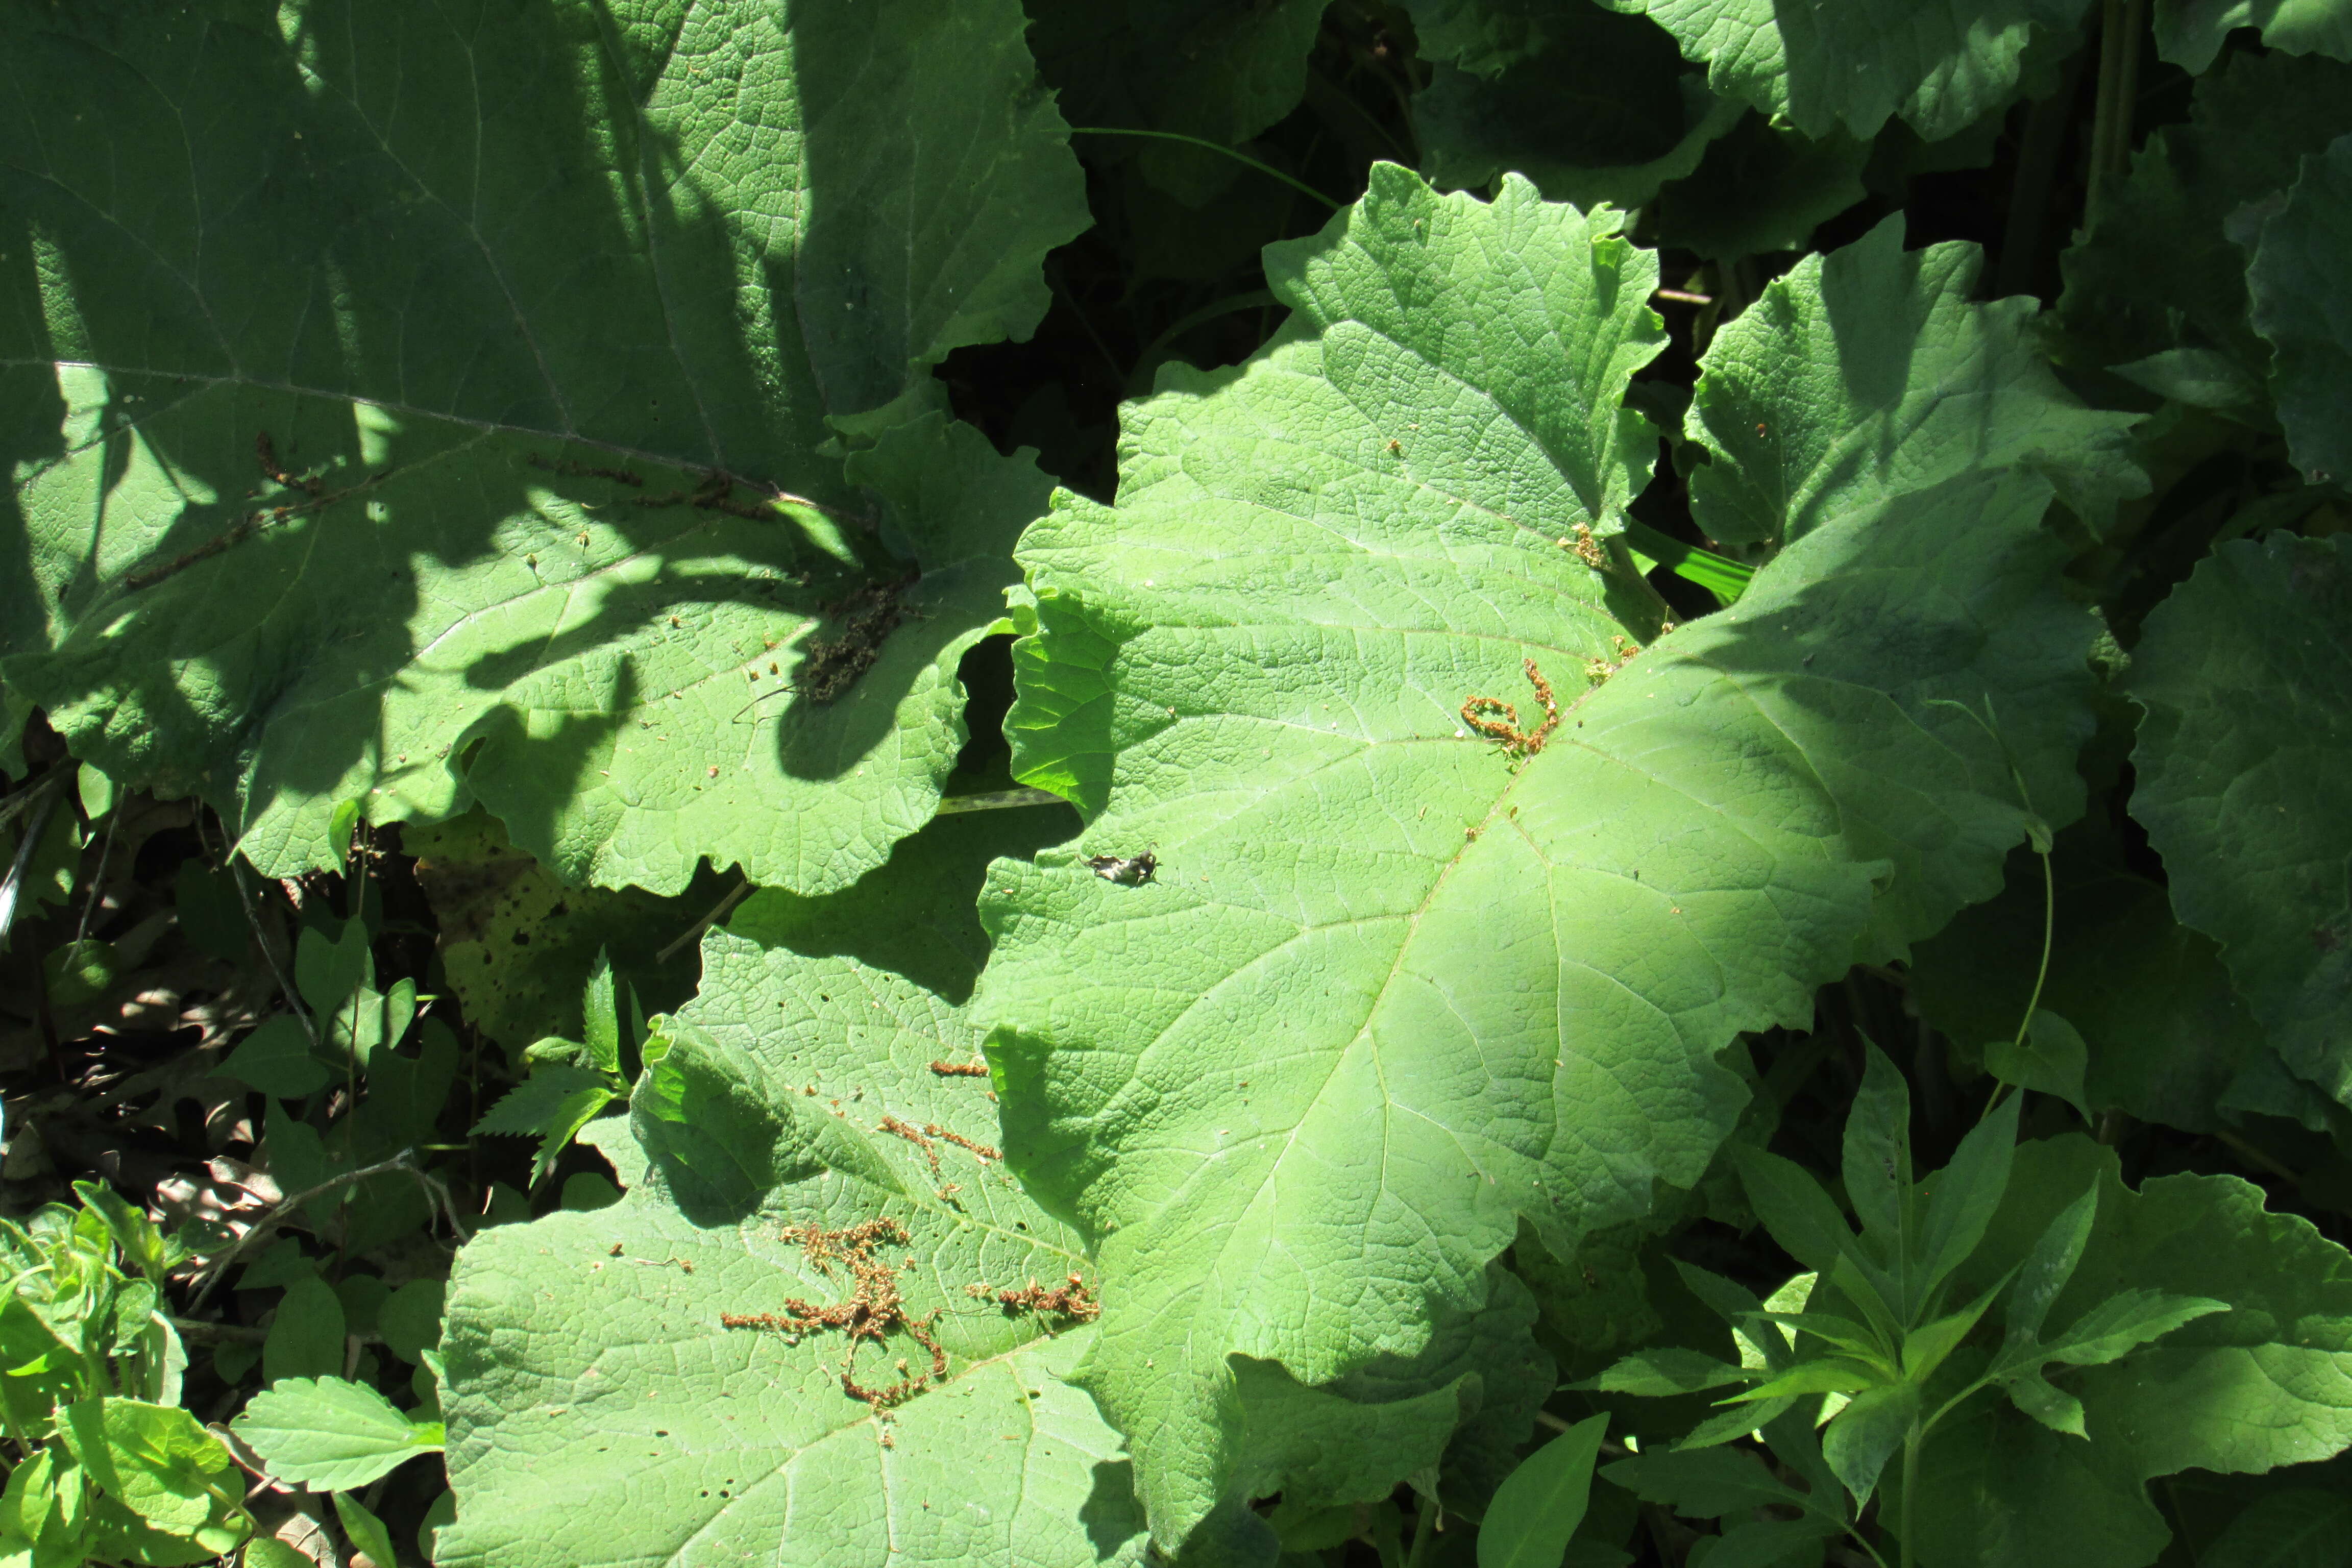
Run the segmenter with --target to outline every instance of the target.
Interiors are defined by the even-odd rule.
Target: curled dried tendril
[[[1524,669],[1546,714],[1543,721],[1531,732],[1521,730],[1516,706],[1494,698],[1474,695],[1465,701],[1459,712],[1465,725],[1504,746],[1506,754],[1517,762],[1539,752],[1559,721],[1559,710],[1554,693],[1533,659],[1525,660]]]

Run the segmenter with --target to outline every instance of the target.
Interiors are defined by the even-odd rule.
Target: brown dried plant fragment
[[[973,1153],[983,1161],[999,1161],[1003,1157],[998,1151],[988,1145],[978,1142],[933,1123],[925,1125],[924,1131],[930,1136],[953,1144]]]
[[[1474,695],[1465,701],[1460,710],[1465,724],[1503,745],[1507,755],[1516,762],[1538,753],[1559,723],[1559,710],[1554,693],[1532,658],[1524,661],[1525,671],[1547,716],[1532,733],[1520,729],[1516,706],[1489,697]]]
[[[930,1072],[942,1077],[958,1077],[988,1078],[991,1070],[985,1062],[952,1063],[942,1060],[935,1060],[929,1064]]]
[[[910,1238],[899,1222],[886,1215],[835,1231],[815,1226],[788,1226],[781,1233],[783,1240],[799,1242],[810,1262],[829,1277],[837,1263],[846,1268],[854,1285],[848,1299],[821,1307],[797,1298],[787,1298],[782,1313],[723,1313],[720,1320],[725,1327],[762,1329],[797,1338],[830,1331],[843,1331],[850,1342],[839,1376],[845,1395],[864,1402],[880,1417],[948,1375],[948,1356],[929,1331],[939,1311],[918,1317],[908,1315],[898,1287],[898,1270],[875,1253],[884,1244],[905,1246]],[[857,1383],[855,1368],[859,1349],[868,1340],[881,1347],[893,1332],[904,1332],[930,1354],[930,1372],[915,1374],[899,1360],[898,1382],[877,1389]]]
[[[931,1137],[893,1116],[886,1115],[877,1125],[877,1130],[898,1136],[914,1144],[920,1149],[927,1160],[931,1174],[937,1177],[940,1169],[939,1157]],[[935,1127],[927,1130],[937,1136],[939,1130]]]
[[[966,1294],[979,1300],[993,1300],[1007,1312],[1032,1312],[1077,1322],[1090,1321],[1100,1315],[1101,1306],[1079,1274],[1071,1273],[1064,1284],[1051,1287],[1042,1286],[1033,1279],[1022,1288],[995,1290],[983,1282],[966,1286]]]

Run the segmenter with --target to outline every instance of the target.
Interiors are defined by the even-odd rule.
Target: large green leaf
[[[2230,1093],[2244,1074],[2278,1069],[2260,1027],[2233,991],[2215,942],[2176,921],[2163,886],[2126,868],[2116,847],[2097,841],[2087,826],[2059,836],[2053,860],[2056,900],[2048,970],[2039,1005],[2077,1027],[2090,1053],[2084,1089],[2093,1109],[2120,1108],[2134,1116],[2197,1132],[2221,1127]],[[1914,950],[1909,995],[1922,1018],[1962,1047],[1971,1049],[2013,1037],[2032,1000],[2045,929],[2045,900],[2039,859],[2022,851],[2011,857],[2008,883],[1999,897],[1963,911],[1940,933]]]
[[[2148,618],[2127,688],[2146,712],[2133,758],[2138,774],[2131,808],[2166,863],[2173,905],[2183,923],[2216,940],[2238,989],[2291,1069],[2352,1105],[2352,540],[2274,536],[2221,545]]]
[[[2062,256],[2065,286],[2053,318],[2066,358],[2095,366],[2133,365],[2136,378],[2259,419],[2269,351],[2248,322],[2247,257],[2224,228],[2238,209],[2269,197],[2294,180],[2299,158],[2352,130],[2352,67],[2326,59],[2241,53],[2196,82],[2189,122],[2157,131],[2135,157],[2130,173],[2094,216],[2088,234]],[[2174,363],[2155,355],[2220,355],[2219,362],[2188,361],[2182,370],[2200,368],[2214,390],[2202,392],[2163,374]]]
[[[1553,200],[1636,206],[1652,200],[1664,183],[1692,173],[1711,142],[1736,124],[1746,106],[1735,99],[1719,98],[1685,64],[1669,36],[1639,16],[1617,16],[1585,0],[1532,0],[1522,4],[1443,7],[1441,39],[1451,39],[1465,64],[1433,63],[1429,82],[1413,101],[1427,175],[1441,187],[1484,187],[1506,169],[1526,175]],[[1507,61],[1491,80],[1480,66]],[[1415,16],[1441,8],[1424,2]]]
[[[2200,75],[2212,64],[2230,31],[2241,27],[2258,27],[2267,47],[2290,55],[2316,53],[2352,61],[2352,14],[2337,0],[2155,0],[2154,25],[2159,57]]]
[[[1976,246],[1952,242],[1906,253],[1898,216],[1831,256],[1808,256],[1715,337],[1705,356],[1685,430],[1714,459],[1691,476],[1692,505],[1698,522],[1714,539],[1738,547],[1774,546],[1851,509],[1921,489],[1970,468],[2018,465],[2044,472],[2076,511],[2096,520],[2147,482],[2127,456],[2127,432],[2136,416],[2087,409],[2061,387],[2032,337],[2032,301],[2020,297],[1981,305],[1971,300],[1983,259]]]
[[[651,1171],[617,1205],[488,1230],[461,1253],[447,1303],[444,1399],[458,1522],[440,1532],[440,1562],[487,1564],[667,1563],[757,1552],[768,1561],[960,1563],[1134,1561],[1142,1546],[1119,1441],[1063,1376],[1093,1333],[1074,1313],[1006,1306],[996,1296],[1093,1277],[1070,1232],[1024,1198],[992,1152],[997,1122],[985,1079],[937,1070],[973,1062],[978,1043],[960,1007],[863,956],[947,941],[919,910],[951,905],[940,890],[970,887],[992,851],[1017,850],[1067,830],[1066,812],[1033,810],[950,817],[902,843],[860,908],[854,890],[832,897],[826,943],[765,943],[793,923],[772,907],[705,940],[703,993],[668,1025],[634,1097],[633,1120]],[[877,1394],[916,1376],[928,1384],[887,1415],[845,1391],[845,1334],[727,1326],[723,1315],[784,1314],[788,1297],[822,1306],[856,1300],[848,1239],[828,1258],[782,1234],[787,1226],[838,1232],[879,1220],[896,1222],[869,1250],[906,1304],[947,1359],[942,1380],[913,1329],[886,1320],[887,1338],[859,1346],[854,1381]]]
[[[1306,89],[1308,55],[1328,0],[1256,0],[1243,5],[1223,0],[1028,0],[1039,68],[1059,95],[1072,124],[1152,130],[1230,145],[1249,141],[1297,108]],[[1147,177],[1187,205],[1198,206],[1241,174],[1241,165],[1212,151],[1158,142],[1132,148]],[[1089,156],[1118,158],[1114,147],[1089,146]]]
[[[1685,56],[1708,65],[1710,82],[1720,92],[1739,97],[1817,139],[1839,124],[1867,139],[1895,113],[1930,140],[1949,136],[2015,99],[2035,29],[2072,29],[2088,0],[1822,0],[1797,5],[1775,0],[1601,0],[1614,10],[1645,13],[1676,37]]]
[[[16,4],[0,12],[0,184],[9,289],[30,304],[0,327],[16,502],[0,516],[9,553],[5,678],[124,782],[204,794],[230,813],[257,864],[288,873],[331,861],[325,828],[345,799],[376,820],[445,817],[477,798],[568,878],[677,889],[703,854],[801,888],[845,884],[925,819],[957,746],[955,658],[992,616],[1008,532],[1038,503],[1034,473],[929,420],[848,461],[827,448],[830,418],[876,431],[927,397],[927,367],[956,346],[1026,331],[1046,302],[1036,260],[1086,221],[1060,120],[1034,82],[1013,0],[952,7],[828,0],[748,10],[663,0],[452,12],[407,0],[219,3],[151,16]]]
[[[2172,1176],[2148,1181],[2137,1194],[2122,1185],[2116,1152],[2075,1136],[2021,1146],[2010,1185],[1982,1247],[1958,1277],[1961,1295],[1990,1286],[2022,1259],[2059,1210],[2095,1182],[2098,1215],[2080,1262],[2047,1315],[2052,1323],[2068,1323],[2101,1302],[2135,1289],[2225,1300],[2231,1310],[2199,1318],[2122,1361],[2063,1373],[2063,1383],[2083,1405],[2089,1441],[2055,1433],[2000,1400],[1985,1396],[1932,1435],[1921,1459],[1917,1551],[1930,1568],[2023,1559],[2068,1561],[2088,1568],[2134,1568],[2155,1560],[2167,1534],[2143,1483],[2189,1468],[2241,1473],[2326,1458],[2352,1444],[2352,1258],[2300,1217],[2266,1213],[2261,1190],[2232,1177]]]
[[[2280,210],[2262,223],[2248,272],[2252,324],[2273,349],[2271,383],[2294,462],[2315,485],[2352,478],[2352,286],[2343,263],[2352,245],[2352,133],[2305,159]]]
[[[2047,575],[2059,546],[2039,529],[2049,487],[2028,475],[1974,475],[1822,521],[1756,579],[1733,612],[1684,627],[1589,692],[1585,667],[1654,616],[1600,549],[1649,458],[1650,432],[1616,404],[1659,336],[1643,304],[1655,263],[1617,237],[1615,216],[1545,205],[1516,178],[1489,206],[1380,168],[1368,195],[1316,240],[1276,249],[1268,271],[1295,311],[1293,335],[1236,372],[1171,377],[1128,418],[1118,508],[1063,496],[1024,541],[1041,630],[1017,648],[1016,771],[1076,799],[1092,815],[1081,855],[1157,858],[1153,879],[1119,880],[1066,850],[996,868],[982,906],[1000,945],[981,989],[1013,1161],[1034,1190],[1097,1239],[1108,1296],[1087,1384],[1130,1443],[1155,1536],[1171,1545],[1218,1502],[1242,1440],[1230,1356],[1275,1359],[1309,1384],[1424,1342],[1433,1303],[1473,1304],[1522,1215],[1565,1257],[1579,1232],[1639,1213],[1657,1179],[1691,1184],[1738,1115],[1745,1089],[1713,1057],[1742,1029],[1810,1017],[1810,987],[1862,957],[1891,954],[1990,891],[2025,820],[2000,750],[1955,703],[2000,693],[2006,740],[2045,813],[2078,810],[2070,759],[2084,729],[2090,623]],[[1465,730],[1469,699],[1509,700],[1536,729],[1529,660],[1564,703],[1558,731],[1523,766]]]

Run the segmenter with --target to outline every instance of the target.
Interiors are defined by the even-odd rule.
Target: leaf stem
[[[2054,939],[2054,879],[2050,851],[2037,848],[2044,884],[2045,906],[2044,932],[2037,974],[2024,1014],[2013,1040],[2014,1046],[2022,1050],[2045,985]],[[2007,1085],[1997,1080],[1994,1091],[1989,1098],[1979,1118],[1979,1122],[1997,1106]]]
[[[1910,1568],[1915,1559],[1914,1542],[1918,1453],[1923,1442],[1922,1426],[1915,1417],[1906,1436],[1903,1467],[1903,1489],[1898,1551],[1901,1568]]]
[[[1423,1505],[1416,1511],[1416,1521],[1413,1538],[1405,1560],[1405,1568],[1422,1568],[1430,1542],[1433,1538],[1438,1509],[1433,1500],[1425,1497],[1421,1500]]]
[[[2127,172],[2137,96],[2138,40],[2144,19],[2145,0],[2104,0],[2099,75],[2091,142],[2091,158],[2084,224],[2086,231],[2095,224],[2111,185]]]
[[[1071,127],[1072,135],[1121,135],[1172,141],[1218,153],[1275,179],[1322,204],[1335,213],[1345,205],[1296,178],[1223,144],[1177,132],[1133,128],[1093,127]]]

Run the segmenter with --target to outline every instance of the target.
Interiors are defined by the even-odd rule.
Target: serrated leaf
[[[2231,1309],[2227,1301],[2142,1289],[2126,1289],[2091,1308],[2066,1328],[2057,1332],[2041,1348],[2049,1359],[2074,1365],[2093,1365],[2119,1359],[2135,1349],[2199,1318]]]
[[[875,962],[933,941],[951,945],[971,917],[944,889],[966,887],[992,848],[1020,850],[1055,813],[994,812],[945,817],[907,841],[868,883],[796,910],[772,894],[732,929],[706,936],[702,993],[666,1026],[632,1110],[652,1163],[617,1205],[487,1230],[459,1254],[439,1348],[457,1521],[437,1532],[440,1562],[523,1568],[674,1554],[685,1541],[816,1563],[878,1558],[944,1565],[1019,1545],[1038,1562],[1137,1562],[1143,1545],[1118,1440],[1067,1377],[1095,1332],[1076,1317],[999,1300],[1097,1277],[1073,1233],[1021,1194],[994,1155],[997,1120],[983,1080],[933,1070],[973,1059],[978,1040],[961,1008]],[[845,1301],[855,1287],[838,1252],[823,1267],[785,1226],[838,1231],[886,1218],[902,1228],[872,1251],[942,1349],[948,1374],[935,1380],[929,1352],[905,1328],[862,1346],[851,1373],[869,1391],[920,1376],[927,1385],[884,1415],[845,1390],[845,1337],[721,1321]],[[741,1107],[733,1119],[671,1089],[688,1068],[710,1105]],[[680,1156],[703,1146],[734,1151],[723,1172]],[[524,1310],[551,1330],[516,1342],[511,1326]],[[695,1112],[709,1139],[690,1148],[677,1141]],[[1441,1430],[1459,1420],[1460,1401],[1449,1398]],[[574,1396],[593,1367],[597,1397]]]
[[[57,1431],[88,1476],[110,1498],[146,1527],[165,1534],[192,1540],[201,1530],[244,1518],[237,1501],[244,1489],[227,1447],[184,1409],[117,1397],[94,1397],[59,1407]],[[200,1552],[171,1561],[194,1561],[211,1553]],[[227,1545],[245,1533],[241,1526]]]
[[[1488,206],[1381,167],[1369,195],[1316,241],[1274,248],[1268,276],[1296,310],[1292,334],[1236,371],[1164,376],[1160,396],[1129,409],[1118,509],[1062,497],[1024,542],[1041,631],[1016,647],[1015,772],[1096,814],[1079,847],[994,872],[982,907],[1000,946],[980,990],[1012,1152],[1025,1181],[1096,1237],[1106,1277],[1118,1279],[1087,1385],[1131,1442],[1156,1537],[1171,1550],[1223,1496],[1235,1419],[1226,1357],[1258,1355],[1318,1383],[1383,1346],[1418,1343],[1432,1300],[1466,1301],[1523,1215],[1552,1243],[1640,1211],[1656,1181],[1696,1182],[1745,1092],[1712,1055],[1743,1028],[1810,1017],[1810,987],[1868,952],[1890,952],[1993,888],[1997,858],[2024,829],[2000,746],[1941,700],[2031,690],[2002,721],[2042,806],[2069,816],[2085,621],[2040,581],[2056,550],[2038,531],[2048,488],[2027,476],[1972,476],[1822,523],[1755,578],[1735,608],[1678,630],[1580,700],[1570,673],[1643,622],[1638,586],[1575,550],[1581,521],[1600,546],[1649,459],[1646,430],[1616,399],[1657,340],[1640,300],[1655,274],[1601,216],[1545,206],[1517,179]],[[1466,700],[1508,699],[1536,725],[1529,659],[1566,698],[1556,742],[1521,765],[1464,730]],[[1133,887],[1099,877],[1084,858],[1152,852],[1155,877]]]
[[[561,1129],[566,1141],[578,1123],[573,1118],[580,1101],[593,1097],[596,1108],[616,1097],[615,1088],[603,1071],[556,1064],[539,1067],[527,1079],[506,1093],[469,1130],[476,1135],[548,1135]]]
[[[2015,1407],[2053,1431],[2063,1435],[2087,1438],[2082,1403],[2073,1395],[2053,1385],[2038,1372],[2029,1372],[2007,1384],[2007,1394]]]
[[[2037,28],[2072,29],[2087,0],[1828,0],[1797,7],[1762,0],[1601,0],[1612,9],[1644,13],[1676,37],[1686,56],[1708,64],[1711,84],[1818,138],[1840,124],[1866,139],[1895,113],[1930,140],[1949,136],[2010,102],[2018,91],[2024,53]]]
[[[373,1388],[339,1377],[282,1378],[252,1398],[233,1425],[238,1435],[254,1448],[273,1478],[320,1491],[364,1487],[419,1454],[441,1451],[443,1434],[440,1424],[413,1422]]]
[[[1711,538],[1745,550],[1799,538],[1821,519],[1922,489],[1975,468],[2019,465],[2045,474],[2075,511],[2096,523],[2121,497],[2144,492],[2147,483],[2126,454],[2126,434],[2139,416],[2086,409],[2057,383],[2032,333],[2033,301],[2021,298],[1979,304],[1971,299],[1983,262],[1978,247],[1952,242],[1906,252],[1899,216],[1829,256],[1808,256],[1717,333],[1706,351],[1685,430],[1712,458],[1691,475],[1693,517]]]
[[[2352,541],[2276,534],[2263,541],[2223,543],[2148,616],[2126,688],[2146,714],[2135,749],[2133,813],[2165,861],[2173,905],[2183,923],[2218,941],[2233,981],[2289,1069],[2352,1104],[2352,890],[2346,866],[2352,850],[2352,774],[2342,763],[2352,749],[2352,654],[2340,633],[2352,611]]]
[[[5,673],[83,752],[129,784],[203,795],[224,810],[258,868],[290,874],[333,863],[327,828],[347,800],[374,823],[444,818],[477,799],[568,879],[678,890],[705,854],[804,889],[845,885],[927,818],[959,745],[957,659],[1000,614],[1009,539],[1043,500],[1034,468],[917,413],[947,352],[1029,330],[1047,304],[1039,258],[1087,225],[1079,175],[1051,99],[1037,89],[1015,1],[763,8],[730,20],[677,0],[537,5],[465,23],[415,0],[324,0],[284,28],[212,4],[126,30],[84,12],[12,9],[0,47],[20,67],[0,99],[0,188],[16,227],[0,245],[16,285],[30,282],[37,247],[57,284],[0,337],[13,395],[51,434],[16,471],[40,605],[6,621]],[[908,498],[938,472],[953,507],[909,517]],[[842,458],[828,418],[881,443]],[[193,157],[174,127],[205,127]]]
[[[2262,223],[2247,272],[2253,327],[2273,347],[2270,381],[2293,460],[2311,484],[2326,484],[2352,475],[2352,399],[2344,387],[2352,372],[2352,320],[2347,320],[2345,281],[2340,261],[2352,239],[2345,215],[2352,201],[2352,133],[2304,159],[2281,208]]]
[[[2352,1258],[2299,1217],[2264,1213],[2262,1191],[2231,1176],[2168,1176],[2147,1181],[2137,1194],[2121,1184],[2116,1153],[2078,1134],[2021,1146],[2000,1214],[1956,1283],[1978,1289],[2031,1252],[2055,1216],[2095,1184],[2098,1216],[2072,1278],[2049,1311],[2052,1321],[2073,1322],[2087,1309],[2128,1290],[2224,1300],[2231,1310],[2198,1317],[2118,1361],[2067,1373],[2062,1392],[2077,1404],[2087,1443],[1999,1404],[1980,1403],[1953,1415],[1931,1433],[1921,1458],[1917,1552],[1928,1568],[1961,1568],[2028,1540],[2092,1568],[2125,1568],[2152,1561],[2167,1537],[2163,1521],[2146,1499],[2145,1481],[2191,1468],[2224,1472],[2257,1471],[2334,1455],[2352,1441]]]

